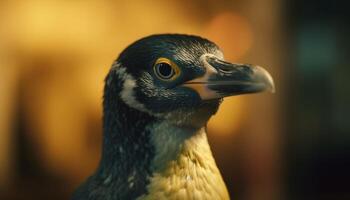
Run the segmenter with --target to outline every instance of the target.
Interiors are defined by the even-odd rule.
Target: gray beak
[[[204,54],[201,58],[202,63],[206,70],[206,73],[202,76],[192,80],[185,83],[184,86],[195,90],[200,96],[204,100],[216,99],[235,95],[251,93],[255,93],[265,91],[269,91],[274,92],[275,89],[273,80],[271,76],[264,68],[247,64],[237,64],[229,63],[225,61],[221,60],[213,55],[209,54]]]

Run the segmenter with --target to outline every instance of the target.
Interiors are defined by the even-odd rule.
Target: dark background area
[[[291,55],[288,59],[292,70],[289,78],[290,90],[287,102],[289,106],[288,112],[286,144],[286,156],[288,176],[286,180],[288,187],[288,197],[300,199],[346,199],[350,198],[348,181],[350,177],[349,167],[350,161],[350,136],[350,127],[348,114],[350,110],[349,53],[349,13],[347,9],[349,3],[345,1],[312,1],[291,1],[286,3],[287,11],[288,30],[290,37]]]

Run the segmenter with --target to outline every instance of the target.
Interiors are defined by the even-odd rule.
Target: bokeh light
[[[213,41],[218,44],[225,54],[225,59],[235,61],[241,58],[251,47],[253,43],[253,33],[250,24],[247,19],[237,13],[223,12],[215,16],[210,20],[205,28],[204,33],[205,36]]]

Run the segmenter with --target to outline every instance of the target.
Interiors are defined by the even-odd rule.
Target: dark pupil
[[[169,78],[171,75],[172,77],[173,71],[172,67],[169,64],[165,63],[159,63],[158,66],[158,71],[160,75],[166,78]]]

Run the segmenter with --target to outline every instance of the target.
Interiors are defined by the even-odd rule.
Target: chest
[[[204,199],[213,199],[227,200],[229,197],[225,184],[217,167],[209,146],[205,132],[203,131],[192,137],[185,140],[178,151],[174,156],[169,158],[164,166],[157,168],[158,170],[154,171],[147,188],[148,193],[138,198],[138,200],[157,199]]]

